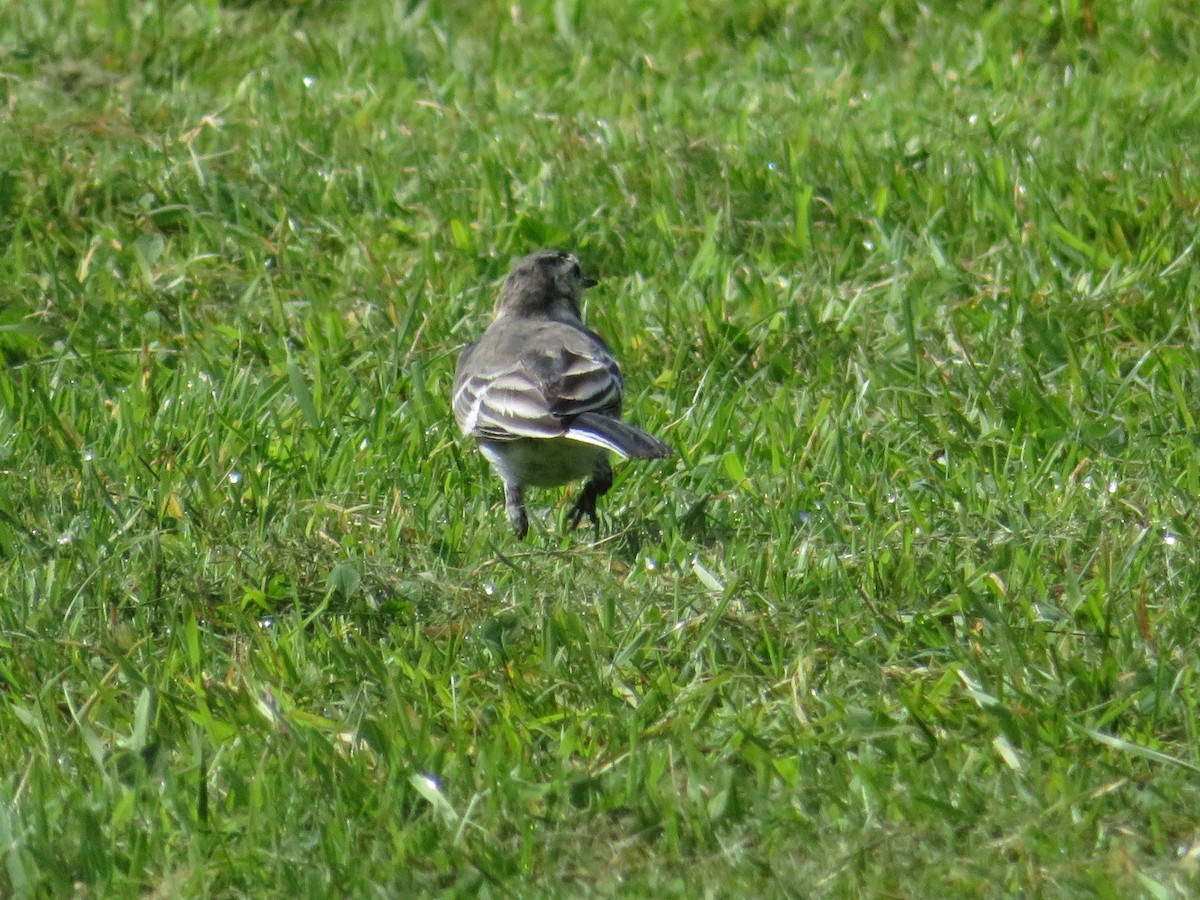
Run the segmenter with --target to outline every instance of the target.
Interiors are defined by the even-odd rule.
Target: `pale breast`
[[[507,482],[538,487],[552,487],[592,475],[598,465],[608,457],[608,451],[602,448],[566,439],[548,440],[520,440],[500,442],[481,441],[480,449],[500,476]]]

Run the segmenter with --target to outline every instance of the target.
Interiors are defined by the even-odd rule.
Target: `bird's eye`
[[[571,272],[574,278],[578,279],[582,277],[580,267],[577,262],[572,264]]]

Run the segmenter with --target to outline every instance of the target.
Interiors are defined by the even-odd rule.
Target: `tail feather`
[[[565,435],[569,439],[607,449],[626,458],[644,459],[667,458],[675,452],[669,445],[641,430],[610,416],[597,413],[583,413],[573,419]]]

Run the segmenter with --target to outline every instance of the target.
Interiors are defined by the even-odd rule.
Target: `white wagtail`
[[[494,320],[478,341],[465,347],[458,359],[453,391],[453,413],[462,432],[477,439],[481,450],[504,483],[507,518],[520,539],[529,530],[523,495],[526,486],[551,487],[589,476],[571,511],[570,528],[576,528],[585,515],[597,526],[596,502],[614,482],[608,453],[639,459],[665,458],[674,450],[658,439],[619,420],[624,386],[617,362],[605,342],[583,324],[579,304],[583,291],[597,283],[582,274],[577,257],[561,251],[541,250],[518,260],[506,278],[495,305]]]

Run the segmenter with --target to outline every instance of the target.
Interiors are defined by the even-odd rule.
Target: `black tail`
[[[597,413],[583,413],[574,418],[565,436],[570,439],[606,448],[626,458],[645,459],[666,458],[675,452],[671,447],[646,432],[612,417]]]

